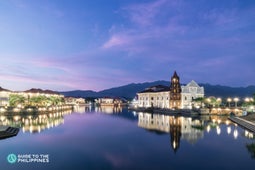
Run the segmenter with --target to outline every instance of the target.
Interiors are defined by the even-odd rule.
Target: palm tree
[[[194,102],[199,102],[201,107],[204,102],[205,98],[204,97],[200,97],[198,98],[193,99]]]
[[[16,94],[11,94],[9,100],[9,102],[10,106],[15,107],[19,105],[20,103],[21,105],[25,104],[26,98],[24,96]]]

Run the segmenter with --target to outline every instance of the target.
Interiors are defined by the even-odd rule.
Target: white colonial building
[[[193,99],[199,98],[203,98],[204,96],[204,87],[201,87],[193,80],[185,86],[181,86],[181,108],[187,109],[191,109],[192,107],[192,103]]]
[[[204,97],[204,88],[199,86],[193,79],[191,82],[184,86],[181,86],[181,88],[178,93],[179,97],[178,100],[174,99],[177,95],[177,93],[171,93],[171,88],[173,92],[177,91],[175,87],[179,87],[175,85],[173,87],[160,85],[150,87],[138,93],[137,94],[137,100],[138,98],[137,105],[138,107],[142,107],[146,108],[150,107],[163,108],[176,108],[170,105],[172,100],[179,102],[178,103],[180,109],[192,109],[192,105],[193,99]],[[172,98],[171,100],[171,96],[172,94]]]
[[[169,91],[169,87],[161,85],[156,85],[158,86],[153,86],[145,89],[145,90],[138,93],[137,92],[138,98],[138,107],[152,107],[165,108],[169,108]]]

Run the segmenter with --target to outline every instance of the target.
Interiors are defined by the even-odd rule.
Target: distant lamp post
[[[245,102],[248,102],[246,103],[250,102],[250,98],[246,97],[245,100]]]
[[[255,99],[251,98],[246,97],[244,100],[246,104],[244,105],[247,107],[252,105],[254,100]]]
[[[240,99],[236,97],[235,99],[234,97],[235,107],[237,107],[237,103],[239,100]]]
[[[207,98],[208,105],[210,108],[211,100],[210,98]]]
[[[221,98],[217,98],[217,101],[216,99],[218,106],[220,106],[222,99]]]
[[[230,106],[230,104],[232,100],[231,98],[227,98],[227,102],[229,103],[229,108]]]

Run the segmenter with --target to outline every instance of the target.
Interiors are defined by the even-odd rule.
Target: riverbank
[[[187,109],[168,109],[152,108],[133,108],[132,107],[128,108],[129,110],[139,112],[145,112],[149,113],[162,114],[174,116],[195,116],[199,115],[199,112],[193,110]]]
[[[0,115],[5,115],[3,116],[12,115],[18,115],[23,114],[21,115],[27,114],[31,114],[44,113],[61,112],[68,110],[73,110],[73,105],[62,105],[58,106],[42,107],[32,107],[18,108],[10,107],[6,108],[2,107],[0,109]]]

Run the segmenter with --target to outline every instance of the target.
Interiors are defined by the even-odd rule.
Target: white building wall
[[[138,106],[141,107],[152,107],[165,108],[169,108],[169,92],[165,91],[167,92],[156,92],[138,93]]]
[[[170,100],[170,92],[168,91],[164,91],[162,92],[150,92],[138,93],[138,107],[146,107],[144,108],[150,107],[167,108],[171,107],[169,106]],[[199,86],[193,79],[192,81],[185,86],[181,86],[182,91],[181,94],[181,108],[184,109],[192,109],[192,100],[197,98],[204,97],[204,88]]]
[[[193,79],[192,81],[185,86],[181,86],[182,90],[181,97],[181,108],[184,109],[192,109],[192,100],[197,98],[204,97],[204,88],[199,86]]]
[[[6,91],[0,91],[0,106],[8,106],[9,104],[9,100],[10,92]]]

